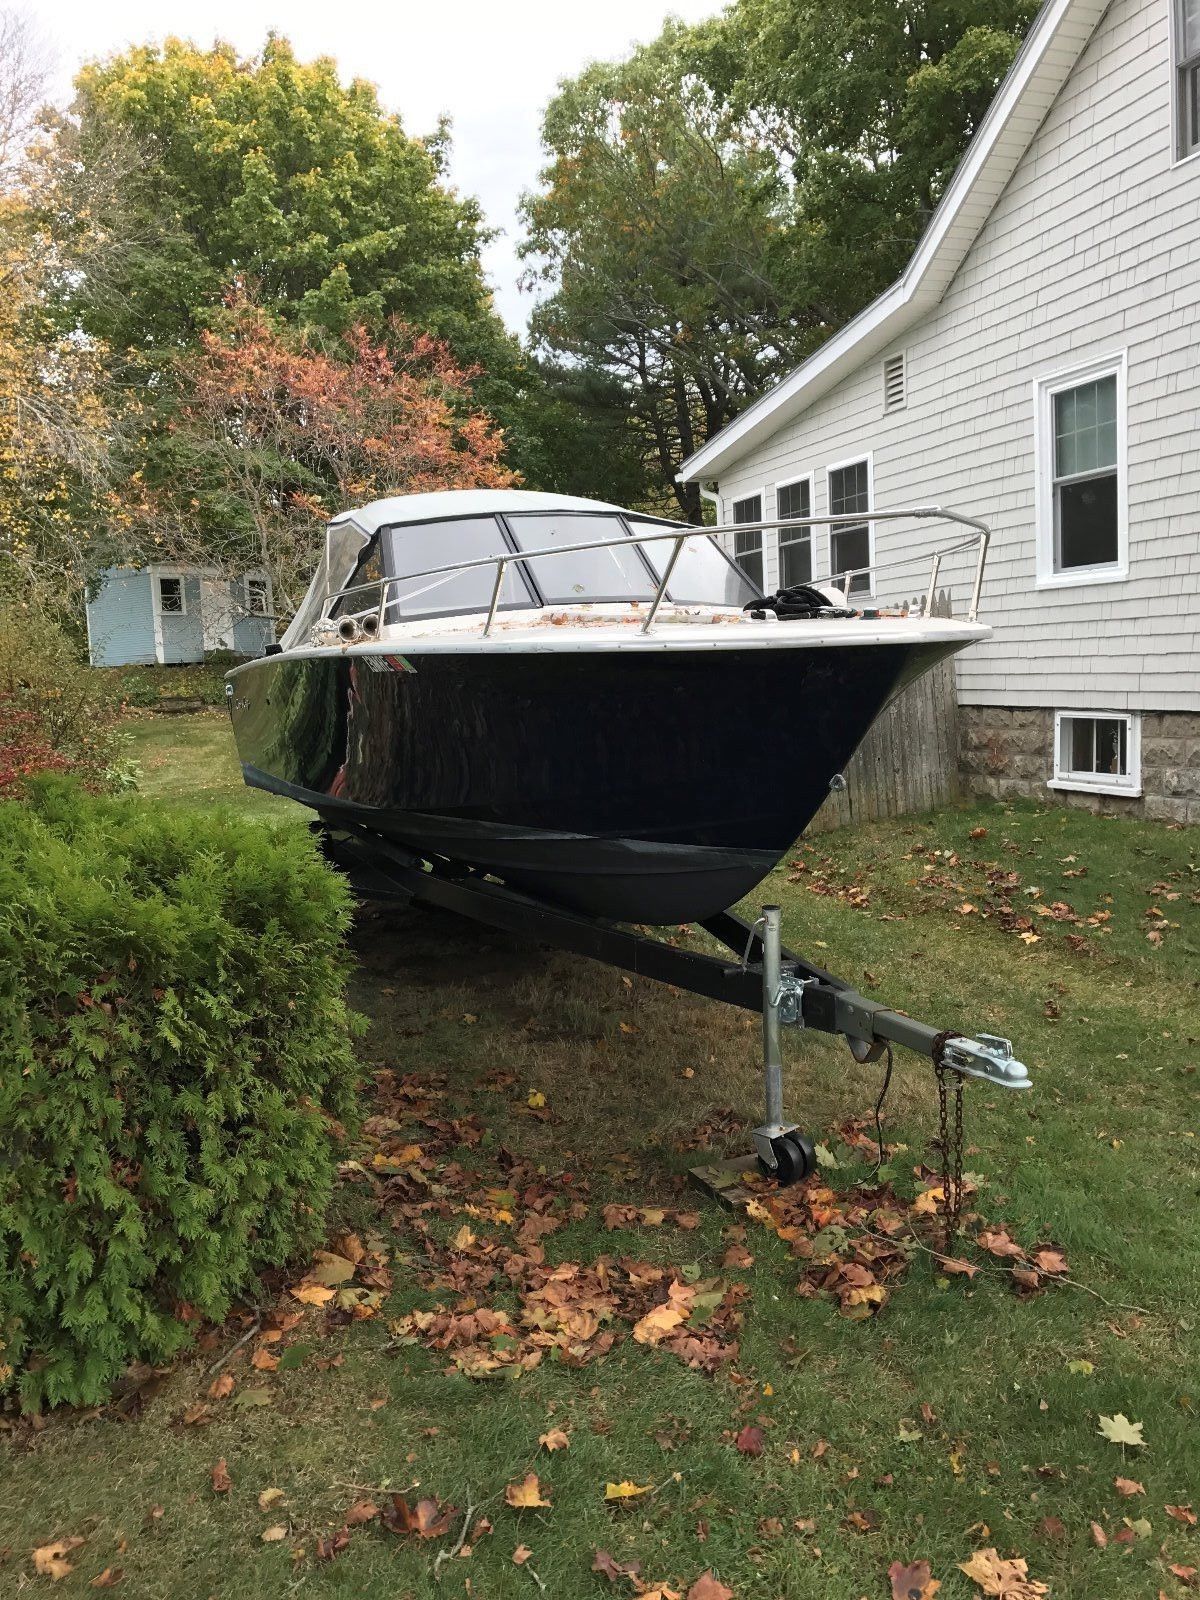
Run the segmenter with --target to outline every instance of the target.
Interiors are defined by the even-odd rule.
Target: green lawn
[[[821,1174],[835,1193],[792,1196],[793,1229],[728,1214],[685,1187],[695,1148],[739,1151],[759,1110],[757,1026],[736,1011],[431,915],[363,913],[354,933],[371,1110],[330,1231],[354,1230],[391,1276],[373,1317],[302,1305],[276,1284],[263,1304],[304,1314],[272,1344],[252,1340],[227,1363],[233,1395],[210,1399],[207,1367],[238,1340],[241,1322],[111,1412],[14,1425],[0,1475],[0,1593],[35,1593],[31,1549],[68,1536],[85,1538],[56,1594],[81,1594],[106,1566],[138,1597],[363,1596],[632,1597],[636,1584],[591,1571],[596,1550],[640,1566],[640,1586],[683,1593],[708,1569],[741,1600],[889,1600],[888,1565],[927,1560],[946,1600],[979,1592],[956,1564],[990,1545],[1070,1600],[1184,1599],[1200,1540],[1183,1507],[1200,1508],[1200,1169],[1200,864],[1195,833],[1023,806],[984,805],[814,840],[761,891],[784,904],[787,940],[869,991],[934,1022],[1009,1034],[1036,1078],[1030,1095],[967,1089],[967,1166],[978,1185],[961,1254],[983,1271],[950,1277],[919,1247],[875,1316],[852,1321],[831,1293],[796,1293],[848,1248],[836,1237],[853,1200],[894,1206],[844,1124],[869,1113],[881,1076],[826,1038],[787,1035],[789,1108],[839,1162]],[[239,792],[224,720],[166,718],[137,726],[146,790],[165,802],[200,795],[288,818],[295,808]],[[906,1241],[936,1119],[929,1066],[899,1062],[885,1114],[896,1210]],[[688,1318],[705,1347],[738,1349],[708,1377],[670,1348],[630,1337],[663,1268],[680,1293],[726,1291],[710,1322]],[[457,1507],[446,1534],[425,1541],[365,1523],[335,1555],[328,1544],[357,1500],[387,1505],[393,1491]],[[983,1226],[1065,1251],[1073,1285],[1019,1297],[1006,1265],[975,1242]],[[576,1316],[574,1355],[518,1369],[544,1319],[529,1286],[539,1242]],[[1100,1436],[1098,1419],[1120,1413],[1143,1426],[1145,1448],[1121,1447]],[[532,1470],[551,1506],[515,1511],[503,1491]],[[450,1348],[432,1349],[438,1329],[404,1316],[442,1306],[454,1316]],[[628,1480],[648,1493],[606,1504],[604,1485]],[[646,1219],[602,1212],[610,1204],[666,1210]],[[570,1446],[549,1453],[537,1440],[561,1428]],[[233,1487],[216,1493],[210,1475],[222,1459]]]
[[[130,757],[139,764],[138,792],[167,805],[219,803],[241,813],[269,820],[305,823],[310,819],[306,810],[292,802],[245,785],[237,759],[227,712],[223,708],[196,715],[163,715],[129,718],[124,725]]]

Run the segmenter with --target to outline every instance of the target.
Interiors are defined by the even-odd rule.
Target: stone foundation
[[[1047,787],[1054,774],[1054,709],[959,706],[960,768],[964,789],[971,794],[1001,799],[1022,796],[1055,805],[1080,807],[1096,813],[1134,815],[1162,821],[1200,824],[1200,713],[1142,713],[1141,718],[1141,796],[1135,797],[1100,795]]]

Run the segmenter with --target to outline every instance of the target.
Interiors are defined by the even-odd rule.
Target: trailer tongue
[[[783,1184],[802,1180],[815,1169],[813,1142],[783,1114],[782,1029],[793,1026],[843,1036],[858,1062],[877,1060],[897,1045],[930,1059],[938,1083],[946,1249],[950,1247],[961,1197],[962,1093],[967,1078],[1015,1091],[1032,1087],[1028,1069],[1013,1055],[1010,1041],[984,1032],[973,1036],[927,1024],[860,994],[850,984],[782,946],[780,907],[767,905],[753,925],[727,910],[699,924],[731,953],[728,958],[687,950],[605,920],[545,903],[465,868],[426,862],[397,845],[352,824],[336,830],[314,825],[329,861],[345,873],[357,895],[401,906],[430,906],[761,1014],[763,1035],[765,1121],[751,1133],[759,1171]],[[949,1132],[949,1097],[954,1101],[954,1135]]]

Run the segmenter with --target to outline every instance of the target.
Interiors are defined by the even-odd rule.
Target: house
[[[1031,795],[1200,823],[1200,0],[1047,0],[901,278],[800,366],[686,461],[681,477],[715,488],[727,524],[940,503],[981,516],[993,530],[981,615],[995,634],[957,659],[963,773],[977,793]],[[767,587],[875,563],[910,560],[910,568],[857,580],[860,594],[885,603],[921,592],[932,549],[954,530],[925,523],[886,523],[734,535],[729,547]],[[943,569],[961,611],[969,557]]]
[[[86,605],[89,656],[92,666],[196,662],[218,650],[244,656],[260,655],[275,638],[271,584],[267,575],[258,572],[231,579],[211,569],[153,564],[143,568],[113,567],[104,570]]]

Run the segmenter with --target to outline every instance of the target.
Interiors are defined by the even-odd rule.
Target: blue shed
[[[262,655],[275,638],[271,585],[266,573],[251,573],[231,579],[214,570],[156,563],[143,568],[115,567],[105,569],[86,609],[90,661],[93,666],[194,663],[217,651],[246,656]]]

